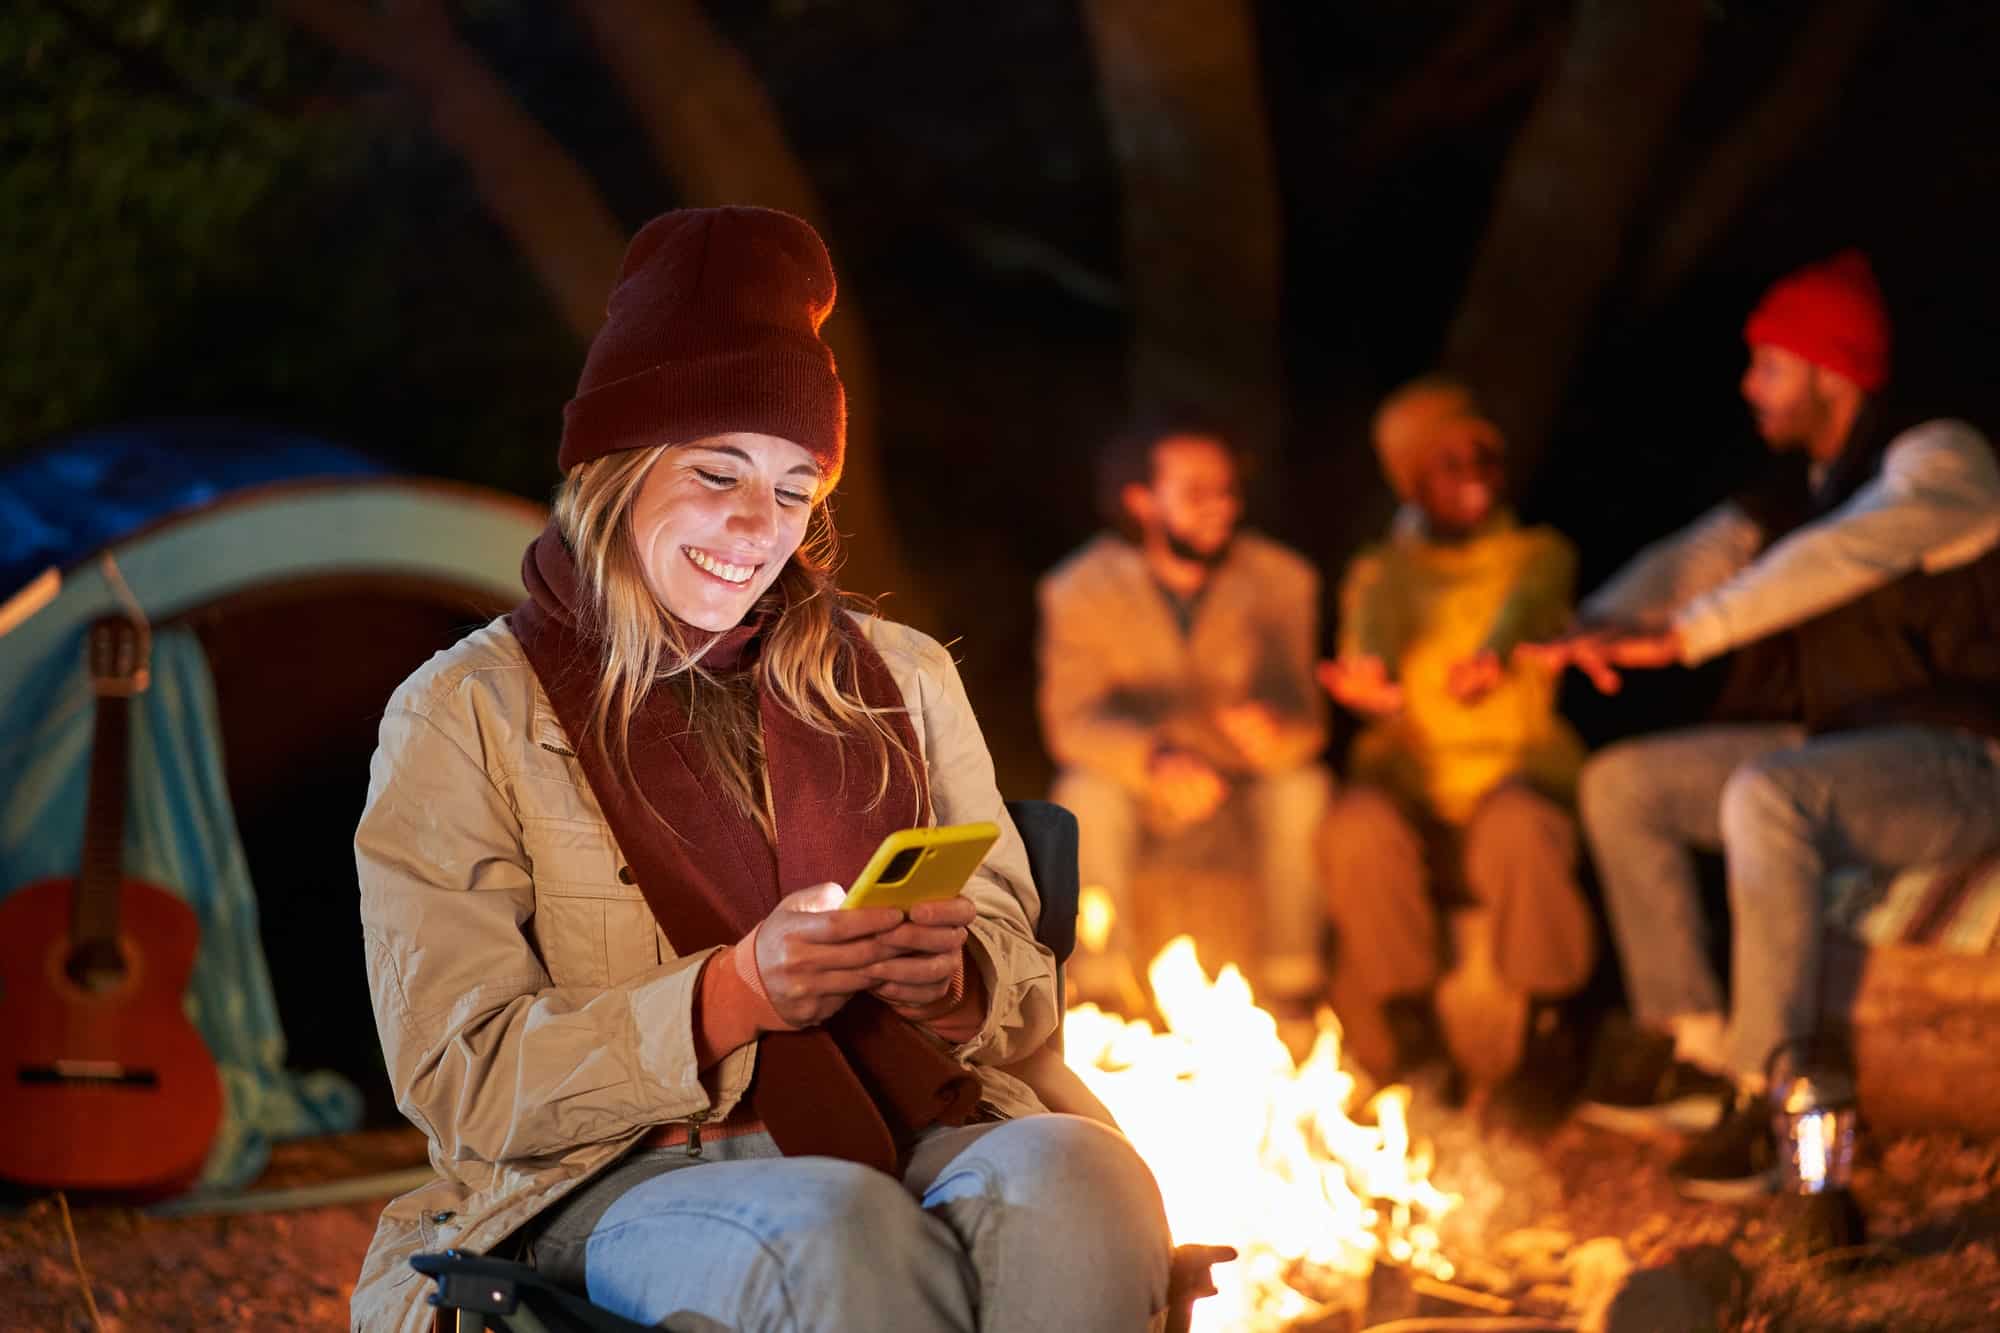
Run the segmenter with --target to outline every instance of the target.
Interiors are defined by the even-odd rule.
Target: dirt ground
[[[1671,1144],[1640,1145],[1573,1124],[1547,1131],[1482,1129],[1460,1114],[1421,1111],[1421,1089],[1415,1124],[1434,1139],[1438,1181],[1466,1196],[1448,1233],[1473,1274],[1512,1237],[1617,1238],[1642,1265],[1694,1247],[1724,1246],[1749,1275],[1724,1327],[1749,1333],[1939,1333],[2000,1328],[2000,1145],[1940,1134],[1904,1137],[1870,1145],[1856,1185],[1871,1241],[1853,1272],[1837,1272],[1832,1260],[1804,1260],[1788,1237],[1784,1205],[1777,1199],[1746,1207],[1696,1204],[1677,1197],[1663,1172]],[[327,1330],[345,1326],[348,1295],[381,1202],[368,1201],[287,1213],[167,1220],[127,1208],[77,1205],[73,1222],[104,1326],[115,1333],[192,1329]],[[0,1217],[0,1330],[90,1330],[80,1285],[53,1199],[38,1199]],[[422,1164],[422,1142],[413,1131],[379,1131],[282,1145],[258,1187],[279,1188]]]
[[[1460,1214],[1443,1228],[1471,1279],[1486,1261],[1515,1267],[1514,1296],[1524,1288],[1518,1239],[1550,1233],[1577,1247],[1600,1236],[1619,1240],[1634,1263],[1645,1267],[1721,1250],[1739,1280],[1722,1308],[1721,1328],[1741,1333],[1957,1333],[2000,1328],[2000,1144],[1941,1133],[1864,1140],[1854,1191],[1867,1225],[1865,1242],[1851,1250],[1808,1257],[1802,1244],[1797,1200],[1773,1197],[1748,1204],[1699,1203],[1679,1196],[1666,1173],[1676,1141],[1639,1142],[1571,1122],[1541,1131],[1480,1129],[1459,1115],[1424,1111],[1413,1107],[1413,1125],[1431,1135],[1439,1158],[1433,1180],[1465,1197]],[[1551,1271],[1547,1276],[1558,1285],[1575,1275]]]

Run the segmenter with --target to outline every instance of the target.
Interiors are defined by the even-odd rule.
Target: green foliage
[[[9,314],[0,341],[0,450],[126,409],[122,389],[157,348],[165,329],[203,284],[242,271],[244,228],[283,180],[327,159],[339,137],[338,119],[297,116],[298,53],[266,6],[246,0],[32,0],[0,11],[0,263],[0,301]]]

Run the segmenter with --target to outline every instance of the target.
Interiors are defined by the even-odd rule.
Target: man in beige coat
[[[1330,798],[1331,778],[1316,760],[1326,741],[1324,709],[1312,676],[1318,638],[1319,579],[1303,557],[1240,526],[1239,467],[1229,447],[1213,432],[1173,424],[1135,430],[1111,445],[1101,460],[1101,491],[1122,532],[1098,536],[1040,582],[1040,711],[1046,743],[1060,770],[1052,795],[1080,818],[1083,883],[1109,893],[1119,922],[1101,959],[1081,958],[1073,976],[1089,998],[1117,998],[1112,980],[1130,959],[1134,864],[1148,838],[1185,832],[1237,802],[1255,840],[1246,859],[1257,874],[1260,958],[1255,960],[1260,993],[1282,1002],[1316,1000],[1322,983],[1321,902],[1313,853],[1314,833]]]

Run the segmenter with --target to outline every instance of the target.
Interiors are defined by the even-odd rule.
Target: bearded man
[[[1582,606],[1583,632],[1528,652],[1579,666],[1603,689],[1616,689],[1620,669],[1695,664],[1747,647],[1784,720],[1763,724],[1702,727],[1619,743],[1594,756],[1582,774],[1579,810],[1603,885],[1634,1019],[1659,1035],[1651,1062],[1628,1051],[1604,1064],[1582,1116],[1614,1128],[1706,1129],[1672,1168],[1686,1193],[1712,1198],[1760,1193],[1771,1181],[1772,1121],[1758,1094],[1773,1051],[1815,1037],[1820,1016],[1820,932],[1826,872],[1850,864],[1881,870],[1974,857],[2000,843],[2000,473],[1989,441],[1964,420],[1900,418],[1888,405],[1890,328],[1868,260],[1850,250],[1777,282],[1746,321],[1749,362],[1739,388],[1778,467],[1771,476],[1640,555]],[[1720,849],[1727,868],[1732,950],[1728,993],[1708,956],[1709,935],[1690,853]]]
[[[1317,1001],[1323,983],[1321,898],[1313,849],[1315,833],[1329,801],[1332,779],[1316,761],[1326,741],[1325,709],[1313,676],[1319,638],[1320,578],[1303,556],[1241,527],[1240,461],[1220,433],[1204,426],[1167,420],[1141,426],[1112,441],[1099,458],[1099,496],[1116,532],[1099,535],[1040,581],[1040,711],[1047,747],[1061,769],[1051,795],[1080,819],[1082,883],[1109,893],[1118,925],[1101,959],[1080,958],[1071,975],[1087,998],[1124,999],[1106,977],[1129,967],[1132,873],[1145,841],[1214,819],[1231,802],[1239,803],[1253,837],[1260,900],[1243,905],[1259,924],[1258,991],[1284,1007]]]

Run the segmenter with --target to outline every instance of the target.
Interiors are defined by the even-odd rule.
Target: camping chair
[[[616,1315],[555,1284],[528,1265],[450,1250],[413,1256],[412,1266],[438,1283],[431,1300],[437,1311],[437,1333],[643,1333],[646,1327]],[[1056,955],[1059,1013],[1065,997],[1061,969],[1075,946],[1079,887],[1077,819],[1064,807],[1044,801],[1011,801],[1006,804],[1025,845],[1031,875],[1042,899],[1036,938]],[[1207,1264],[1190,1261],[1184,1254],[1175,1259],[1168,1329],[1186,1329],[1195,1293],[1207,1287]]]

